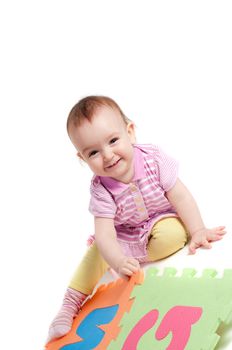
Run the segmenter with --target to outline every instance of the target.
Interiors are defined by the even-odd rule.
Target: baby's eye
[[[110,140],[110,144],[112,144],[116,142],[119,138],[116,137]]]
[[[92,150],[89,154],[89,158],[97,154],[99,152],[95,150],[93,152]]]

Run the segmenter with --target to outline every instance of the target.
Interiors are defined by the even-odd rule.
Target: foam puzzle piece
[[[81,311],[75,319],[71,331],[65,336],[47,344],[46,350],[145,350],[213,350],[218,342],[220,337],[216,332],[221,323],[229,323],[232,319],[232,270],[225,270],[223,276],[219,277],[216,270],[210,269],[203,271],[200,278],[194,269],[184,269],[180,276],[174,268],[166,268],[161,274],[157,268],[149,268],[146,272],[145,279],[142,271],[132,276],[129,281],[121,279],[99,287],[91,299],[86,302]]]
[[[133,306],[129,313],[124,316],[121,323],[122,330],[116,340],[112,342],[107,349],[112,350],[120,349],[125,350],[140,350],[144,349],[149,350],[153,349],[160,350],[210,350],[214,349],[220,338],[216,332],[221,322],[228,323],[232,320],[232,270],[225,270],[224,274],[221,278],[217,277],[217,271],[210,269],[204,270],[201,276],[197,278],[195,269],[184,269],[181,276],[177,276],[177,271],[173,268],[166,268],[162,274],[155,268],[150,268],[147,271],[143,284],[134,288],[131,297],[135,298]],[[150,317],[150,328],[144,326],[144,330],[138,331],[137,327],[146,317]],[[137,336],[136,343],[134,342],[131,348],[132,342]]]
[[[142,271],[138,271],[140,272],[134,275],[127,281],[123,279],[118,279],[117,281],[102,285],[99,287],[91,299],[90,299],[83,305],[82,309],[74,320],[72,328],[66,336],[51,342],[46,345],[46,350],[91,350],[89,349],[100,350],[107,349],[109,344],[112,339],[116,339],[120,330],[119,323],[125,312],[129,312],[129,311],[134,301],[129,299],[135,285],[143,282],[144,276]]]

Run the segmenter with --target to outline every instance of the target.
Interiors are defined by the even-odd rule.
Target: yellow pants
[[[168,257],[179,250],[184,247],[187,241],[188,237],[186,230],[180,220],[176,218],[171,217],[165,218],[159,221],[153,226],[151,230],[147,247],[148,260],[152,262]],[[91,294],[94,288],[109,267],[100,254],[98,248],[94,242],[88,249],[80,264],[74,274],[69,286],[70,287],[79,291],[85,294]]]

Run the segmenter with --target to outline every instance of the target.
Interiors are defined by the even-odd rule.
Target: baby
[[[71,328],[73,319],[80,309],[87,296],[91,294],[95,286],[109,267],[116,271],[121,277],[128,278],[140,268],[140,263],[147,262],[153,262],[164,258],[183,248],[190,236],[189,251],[193,255],[198,247],[211,248],[211,242],[222,239],[225,233],[224,226],[208,229],[202,219],[197,204],[189,191],[178,177],[176,161],[163,152],[158,146],[149,144],[137,144],[135,138],[135,128],[133,122],[126,117],[115,101],[110,98],[102,96],[89,96],[79,101],[72,109],[67,119],[67,130],[70,138],[77,151],[77,155],[88,165],[94,174],[90,188],[91,196],[89,210],[94,215],[95,225],[95,233],[91,244],[76,271],[65,294],[62,306],[50,327],[48,341],[65,335]]]

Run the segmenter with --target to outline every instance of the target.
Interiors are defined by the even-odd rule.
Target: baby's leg
[[[147,248],[148,258],[149,261],[156,261],[162,259],[171,255],[184,247],[188,239],[188,235],[185,228],[179,219],[174,217],[168,217],[170,218],[165,218],[159,221],[153,226]]]
[[[95,243],[93,243],[88,249],[85,255],[77,269],[66,292],[63,302],[62,307],[53,321],[49,329],[48,341],[53,339],[58,338],[68,333],[71,328],[75,315],[79,312],[81,306],[88,295],[91,294],[94,288],[100,279],[108,269],[108,265],[101,256]]]

